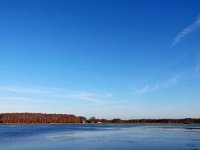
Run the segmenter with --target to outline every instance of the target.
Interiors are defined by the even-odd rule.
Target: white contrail
[[[171,46],[172,47],[177,44],[180,40],[190,33],[192,32],[199,27],[200,27],[200,15],[194,23],[187,27],[177,35],[173,42]]]

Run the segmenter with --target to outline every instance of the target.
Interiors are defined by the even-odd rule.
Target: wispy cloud
[[[178,34],[171,45],[171,47],[175,46],[180,40],[192,32],[199,27],[200,27],[200,15],[196,20],[196,21],[191,24],[191,25],[187,27],[182,31]]]
[[[77,100],[90,102],[97,103],[102,103],[107,101],[113,97],[113,94],[109,92],[97,92],[79,91],[72,91],[65,89],[54,88],[36,87],[26,87],[0,86],[0,90],[3,94],[5,92],[10,94],[11,95],[16,95],[16,93],[19,97],[8,97],[5,99],[14,100],[22,100],[33,101],[35,102],[37,98],[43,98],[47,100],[52,101],[52,99],[63,101],[68,101]],[[2,99],[0,98],[0,100],[4,100]]]
[[[147,85],[146,86],[140,89],[135,90],[133,94],[134,95],[138,95],[143,94],[147,92],[148,92],[149,88]]]
[[[194,69],[193,76],[194,74],[194,76],[199,78],[200,76],[200,64],[197,64]]]
[[[36,98],[38,99],[29,97],[14,96],[0,96],[0,102],[7,102],[14,103],[18,103],[23,104],[21,103],[25,104],[23,103],[30,104],[43,104],[47,102],[48,102],[48,100],[42,99]]]
[[[163,83],[162,83],[160,87],[169,87],[177,84],[181,79],[183,75],[182,74],[178,74],[174,76],[167,81]]]
[[[49,91],[44,89],[38,88],[29,88],[21,87],[7,86],[0,86],[0,89],[3,90],[10,91],[10,92],[25,93],[34,93],[47,94],[51,92]]]
[[[65,95],[60,94],[62,95],[57,95],[58,97],[62,97],[67,99],[78,100],[88,101],[98,103],[102,103],[108,101],[104,99],[107,98],[107,95],[104,95],[103,93],[103,95],[99,93],[95,93],[83,92],[73,92],[75,93],[63,94]]]
[[[168,79],[168,80],[156,83],[150,84],[145,85],[143,88],[137,89],[134,91],[132,95],[139,95],[144,94],[148,92],[157,90],[165,88],[168,88],[174,86],[180,82],[184,77],[185,74],[184,73],[180,73],[176,75]]]

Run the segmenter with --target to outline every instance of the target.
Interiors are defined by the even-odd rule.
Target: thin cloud
[[[52,102],[52,98],[54,98],[56,100],[60,99],[60,101],[75,100],[87,101],[95,103],[99,103],[108,102],[107,98],[108,99],[111,99],[113,96],[113,94],[108,92],[97,92],[77,91],[73,91],[65,89],[52,88],[38,87],[39,88],[33,87],[22,87],[4,86],[0,86],[0,90],[3,92],[5,92],[5,91],[11,94],[11,95],[16,94],[20,95],[20,97],[10,97],[9,100],[20,100],[35,101],[35,99],[40,98],[45,98],[47,101]],[[1,98],[0,96],[0,100],[4,100]],[[33,99],[29,97],[34,97],[34,99]],[[4,99],[5,101],[5,96]]]
[[[200,65],[196,65],[198,66],[195,66],[194,71],[194,73],[193,73],[195,77],[200,77]]]
[[[143,88],[135,90],[133,94],[131,95],[139,95],[144,94],[148,92],[157,90],[167,88],[174,86],[180,82],[184,77],[185,73],[180,73],[167,80],[159,83],[149,84],[148,84]]]
[[[160,84],[157,83],[151,87],[151,90],[156,90],[160,88],[161,87]]]
[[[167,87],[165,88],[176,85],[181,79],[182,78],[182,74],[177,74],[177,75],[168,80],[165,84],[164,82],[161,87]]]
[[[72,99],[79,100],[88,101],[92,102],[99,103],[107,102],[108,101],[103,99],[103,98],[107,98],[107,95],[102,94],[104,95],[99,94],[101,93],[97,93],[81,92],[73,92],[75,93],[71,93],[63,95],[58,95],[56,96],[62,97],[68,99]]]
[[[51,92],[43,89],[37,88],[31,88],[19,87],[5,86],[1,86],[0,89],[6,91],[14,92],[19,93],[34,93],[47,94]]]
[[[133,95],[138,95],[143,94],[147,92],[148,92],[149,88],[148,86],[143,87],[145,88],[138,89],[134,91]]]
[[[199,16],[194,23],[187,27],[177,35],[172,44],[171,47],[175,46],[179,41],[180,43],[180,40],[192,32],[199,27],[200,27],[200,16]]]
[[[35,98],[28,97],[14,96],[9,96],[3,97],[5,96],[0,96],[0,101],[1,103],[6,102],[10,101],[8,102],[12,103],[16,103],[17,102],[22,103],[25,104],[23,103],[34,104],[42,104],[49,101],[47,101],[47,100]]]
[[[183,79],[185,78],[183,77],[187,74],[185,73],[180,73],[176,75],[163,82],[159,83],[157,83],[150,89],[152,90],[156,90],[164,88],[168,88],[176,85]]]
[[[200,54],[198,54],[197,57],[196,64],[194,70],[194,76],[199,77],[200,77]]]

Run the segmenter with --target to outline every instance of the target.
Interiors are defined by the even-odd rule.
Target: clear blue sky
[[[120,117],[125,119],[132,118],[171,118],[200,117],[200,1],[197,0],[121,0],[4,0],[0,0],[0,112],[32,112],[63,113],[81,115],[88,117],[95,116],[99,118],[113,118]]]

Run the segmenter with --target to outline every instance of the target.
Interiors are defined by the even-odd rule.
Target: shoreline
[[[27,124],[46,124],[50,125],[55,124],[122,124],[124,125],[129,124],[133,124],[138,125],[136,124],[147,125],[160,124],[169,125],[178,124],[176,125],[193,124],[200,124],[200,118],[192,118],[172,119],[168,118],[158,119],[150,119],[152,118],[144,119],[126,119],[120,118],[106,119],[91,117],[92,118],[87,118],[83,116],[78,116],[71,114],[56,114],[36,113],[0,113],[0,124]]]
[[[184,126],[191,125],[195,125],[200,126],[200,124],[198,123],[192,123],[188,124],[180,123],[0,123],[0,127],[2,125],[172,125],[170,126],[174,125],[172,126],[181,125],[186,125]]]

